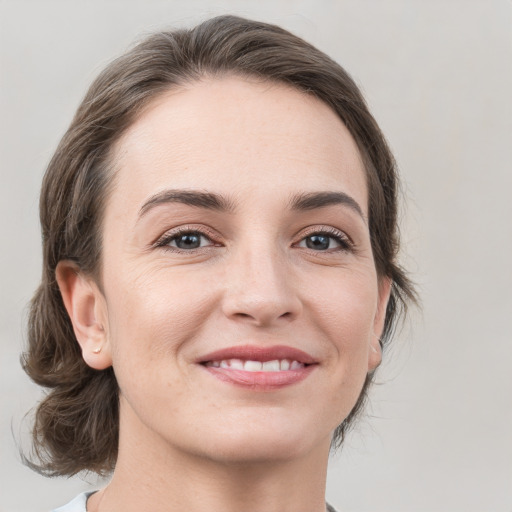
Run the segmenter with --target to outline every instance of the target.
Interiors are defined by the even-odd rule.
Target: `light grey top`
[[[86,492],[79,495],[70,502],[63,506],[53,510],[53,512],[87,512],[86,507],[87,499],[94,492]],[[337,512],[330,504],[326,504],[327,508],[327,512]]]
[[[86,504],[88,498],[94,491],[90,492],[85,492],[79,495],[67,504],[58,508],[53,510],[52,512],[86,512]]]

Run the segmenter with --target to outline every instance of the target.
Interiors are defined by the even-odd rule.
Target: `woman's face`
[[[364,169],[354,140],[337,116],[324,103],[287,86],[230,78],[206,80],[165,94],[155,100],[123,136],[115,148],[116,183],[105,210],[102,279],[104,297],[97,303],[105,334],[101,357],[113,365],[120,389],[121,430],[142,437],[158,451],[164,446],[219,460],[255,460],[296,456],[315,449],[327,451],[333,429],[348,415],[357,400],[368,372],[380,363],[379,337],[382,327],[390,283],[377,279],[367,223],[368,200]]]

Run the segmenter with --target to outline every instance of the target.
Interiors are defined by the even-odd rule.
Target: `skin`
[[[354,407],[367,374],[382,361],[379,343],[390,286],[389,280],[377,277],[367,223],[368,202],[364,168],[356,144],[336,114],[324,103],[290,87],[234,77],[204,80],[166,93],[154,100],[114,147],[115,185],[105,211],[101,287],[67,261],[60,262],[56,275],[86,363],[99,370],[113,365],[120,388],[120,443],[118,463],[109,487],[90,497],[87,510],[154,510],[199,511],[325,511],[325,477],[332,432]],[[314,370],[302,381],[269,392],[245,388],[216,379],[196,360],[217,349],[248,344],[260,346],[285,345],[305,351],[317,361]],[[169,189],[200,190],[222,195],[231,203],[232,211],[217,211],[175,202],[162,202],[141,212],[141,207],[157,194]],[[290,209],[290,197],[323,191],[340,192],[353,198],[362,212],[347,204],[334,204],[302,211]],[[179,249],[174,234],[177,228],[204,233],[199,249]],[[309,248],[310,235],[327,232],[328,249]]]

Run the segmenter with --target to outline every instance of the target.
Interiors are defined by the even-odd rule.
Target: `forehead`
[[[290,86],[236,77],[226,77],[221,79],[206,79],[162,94],[151,102],[145,110],[119,140],[114,151],[114,161],[117,174],[115,187],[110,201],[140,206],[145,198],[168,188],[200,188],[230,196],[244,195],[252,197],[291,194],[298,192],[322,190],[341,190],[354,196],[366,213],[367,209],[366,184],[364,169],[358,149],[351,135],[338,116],[323,102]]]

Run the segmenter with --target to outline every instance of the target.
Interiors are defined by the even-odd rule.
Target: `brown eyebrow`
[[[208,192],[189,190],[166,190],[150,197],[141,208],[139,212],[139,217],[141,217],[154,207],[161,204],[175,202],[197,207],[224,212],[230,212],[234,210],[234,206],[231,201],[220,195]]]
[[[367,220],[362,209],[355,199],[343,192],[333,192],[328,191],[324,192],[317,192],[301,194],[294,196],[291,200],[291,210],[310,210],[338,204],[346,205],[353,210],[366,222]]]
[[[223,212],[232,212],[236,209],[234,203],[226,197],[210,192],[191,190],[187,190],[171,189],[160,192],[150,197],[141,208],[139,212],[139,217],[143,216],[154,207],[161,204],[176,202],[200,208],[213,210]],[[290,207],[292,210],[305,211],[338,204],[346,205],[353,210],[366,222],[366,218],[360,206],[355,199],[345,193],[341,192],[322,191],[318,192],[304,193],[293,196],[290,201]]]

